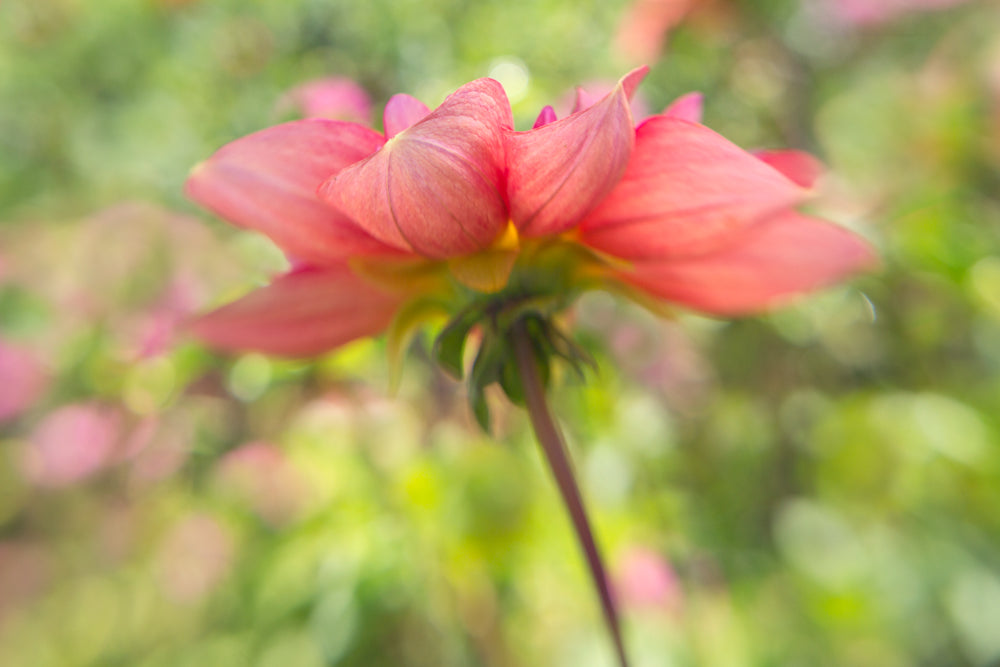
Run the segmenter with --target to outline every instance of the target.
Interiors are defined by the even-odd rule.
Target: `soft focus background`
[[[600,0],[5,0],[0,6],[0,666],[17,667],[607,666],[613,663],[595,598],[560,504],[521,414],[498,401],[495,438],[478,433],[459,388],[426,363],[426,340],[414,344],[399,393],[390,397],[382,342],[362,341],[312,363],[216,356],[174,334],[183,317],[262,282],[283,264],[274,248],[195,209],[180,193],[188,170],[230,139],[305,113],[334,114],[379,124],[381,104],[394,92],[409,92],[433,106],[468,79],[490,75],[504,82],[522,129],[545,103],[569,100],[575,84],[610,82],[639,62],[654,66],[640,93],[653,112],[690,89],[706,93],[706,123],[746,148],[791,146],[813,151],[831,168],[811,211],[856,229],[879,245],[884,269],[769,316],[725,323],[683,315],[667,322],[597,293],[579,304],[575,331],[598,357],[601,370],[584,385],[566,376],[554,393],[617,587],[636,666],[1000,666],[1000,4],[933,0]],[[371,95],[375,108],[347,84],[324,99],[301,85],[328,77],[353,78]]]

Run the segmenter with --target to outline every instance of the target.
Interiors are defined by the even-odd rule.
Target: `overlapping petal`
[[[333,174],[376,151],[384,142],[380,134],[356,124],[338,121],[313,119],[283,124],[257,132],[226,145],[194,170],[185,186],[189,197],[234,224],[264,233],[290,256],[323,265],[353,255],[379,254],[390,250],[387,246],[371,237],[344,215],[320,201],[316,194],[317,187]]]
[[[804,191],[776,170],[704,126],[671,117],[657,116],[643,123],[636,131],[636,147],[625,173],[618,185],[580,225],[580,239],[596,249],[624,258],[637,260],[676,257],[708,252],[722,245],[754,223],[794,205],[804,197]]]
[[[189,328],[192,333],[213,347],[232,350],[250,350],[287,356],[307,356],[321,353],[360,337],[379,333],[388,326],[406,295],[389,293],[357,276],[344,264],[320,269],[299,270],[280,277],[270,284],[191,322]]]
[[[421,120],[430,113],[428,107],[414,97],[404,94],[397,94],[390,98],[385,107],[383,119],[384,132],[387,139],[390,139]]]
[[[638,262],[620,277],[658,297],[705,312],[722,315],[737,315],[757,312],[781,305],[796,295],[832,284],[854,273],[871,268],[875,263],[875,256],[870,246],[855,234],[826,222],[789,211],[756,226],[732,245],[703,256],[663,261]]]
[[[511,134],[509,145],[509,173],[507,190],[511,209],[511,218],[522,235],[534,237],[561,233],[570,229],[611,191],[625,170],[635,142],[635,133],[628,100],[649,68],[639,68],[624,77],[613,91],[587,109],[529,131]]]
[[[389,140],[383,148],[367,159],[342,171],[325,183],[320,190],[320,196],[363,226],[371,235],[388,244],[432,258],[446,258],[485,249],[505,229],[508,218],[506,203],[503,196],[505,173],[505,136],[514,126],[508,101],[500,84],[490,79],[481,79],[464,85],[424,119]]]
[[[575,91],[574,104],[570,114],[578,113],[592,106],[600,100],[601,96],[590,92],[585,87],[578,86]]]

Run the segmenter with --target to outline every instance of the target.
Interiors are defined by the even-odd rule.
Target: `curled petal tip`
[[[542,109],[533,126],[533,130],[546,125],[557,120],[556,114],[554,110],[551,106],[547,106]]]
[[[670,104],[661,115],[695,123],[701,123],[703,115],[704,97],[702,93],[698,92],[691,92],[679,97]]]
[[[624,91],[627,99],[631,99],[639,85],[646,76],[650,70],[649,66],[643,65],[634,69],[623,77],[619,83]]]

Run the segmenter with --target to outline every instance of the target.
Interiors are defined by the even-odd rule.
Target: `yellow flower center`
[[[500,291],[506,286],[520,250],[520,239],[516,228],[510,220],[505,230],[489,248],[476,253],[448,260],[447,265],[454,278],[465,286],[480,292],[492,294]]]

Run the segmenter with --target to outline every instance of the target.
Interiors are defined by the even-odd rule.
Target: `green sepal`
[[[537,313],[526,313],[519,321],[523,324],[530,340],[536,367],[543,387],[547,388],[550,376],[550,365],[549,361],[551,345],[547,341],[547,327],[545,319]],[[507,397],[516,405],[524,405],[525,395],[523,384],[516,361],[516,357],[513,349],[508,342],[507,349],[499,375],[499,382]],[[504,337],[505,342],[511,340],[509,335]]]
[[[511,359],[506,361],[501,367],[499,377],[499,383],[502,389],[510,401],[514,404],[520,406],[524,406],[524,390],[518,370],[515,361]]]
[[[488,432],[490,427],[490,417],[485,395],[485,388],[496,381],[508,398],[515,405],[525,405],[525,392],[512,343],[512,333],[515,327],[522,327],[530,343],[539,379],[543,387],[548,387],[552,371],[552,358],[564,359],[582,379],[587,367],[596,368],[596,363],[592,356],[555,326],[545,314],[535,311],[521,311],[514,316],[508,313],[502,318],[495,317],[485,327],[482,341],[467,381],[470,408],[480,426]],[[463,317],[453,320],[435,343],[435,355],[445,364],[441,358],[445,345],[453,345],[460,350],[471,322]]]
[[[523,319],[525,328],[537,358],[545,363],[540,364],[540,376],[545,387],[548,383],[550,359],[555,356],[568,362],[579,377],[583,380],[585,367],[596,370],[597,364],[593,357],[584,349],[563,332],[549,319],[538,313],[529,313]]]
[[[478,424],[487,434],[491,433],[491,420],[489,407],[486,401],[485,388],[477,385],[469,385],[468,397],[470,408]]]
[[[502,342],[495,337],[487,334],[483,340],[472,367],[468,381],[468,397],[470,408],[482,429],[489,434],[491,422],[488,405],[486,401],[485,388],[499,379],[501,366],[504,362],[504,358],[506,351]]]
[[[405,352],[419,329],[432,320],[447,316],[447,305],[439,299],[427,297],[414,300],[401,308],[394,318],[387,331],[386,338],[386,355],[389,373],[389,393],[393,394],[397,391],[402,378],[403,360]]]
[[[464,373],[464,352],[465,342],[471,329],[477,322],[481,315],[481,308],[469,308],[462,312],[448,323],[437,336],[433,345],[432,355],[446,372],[457,380],[462,380]]]

